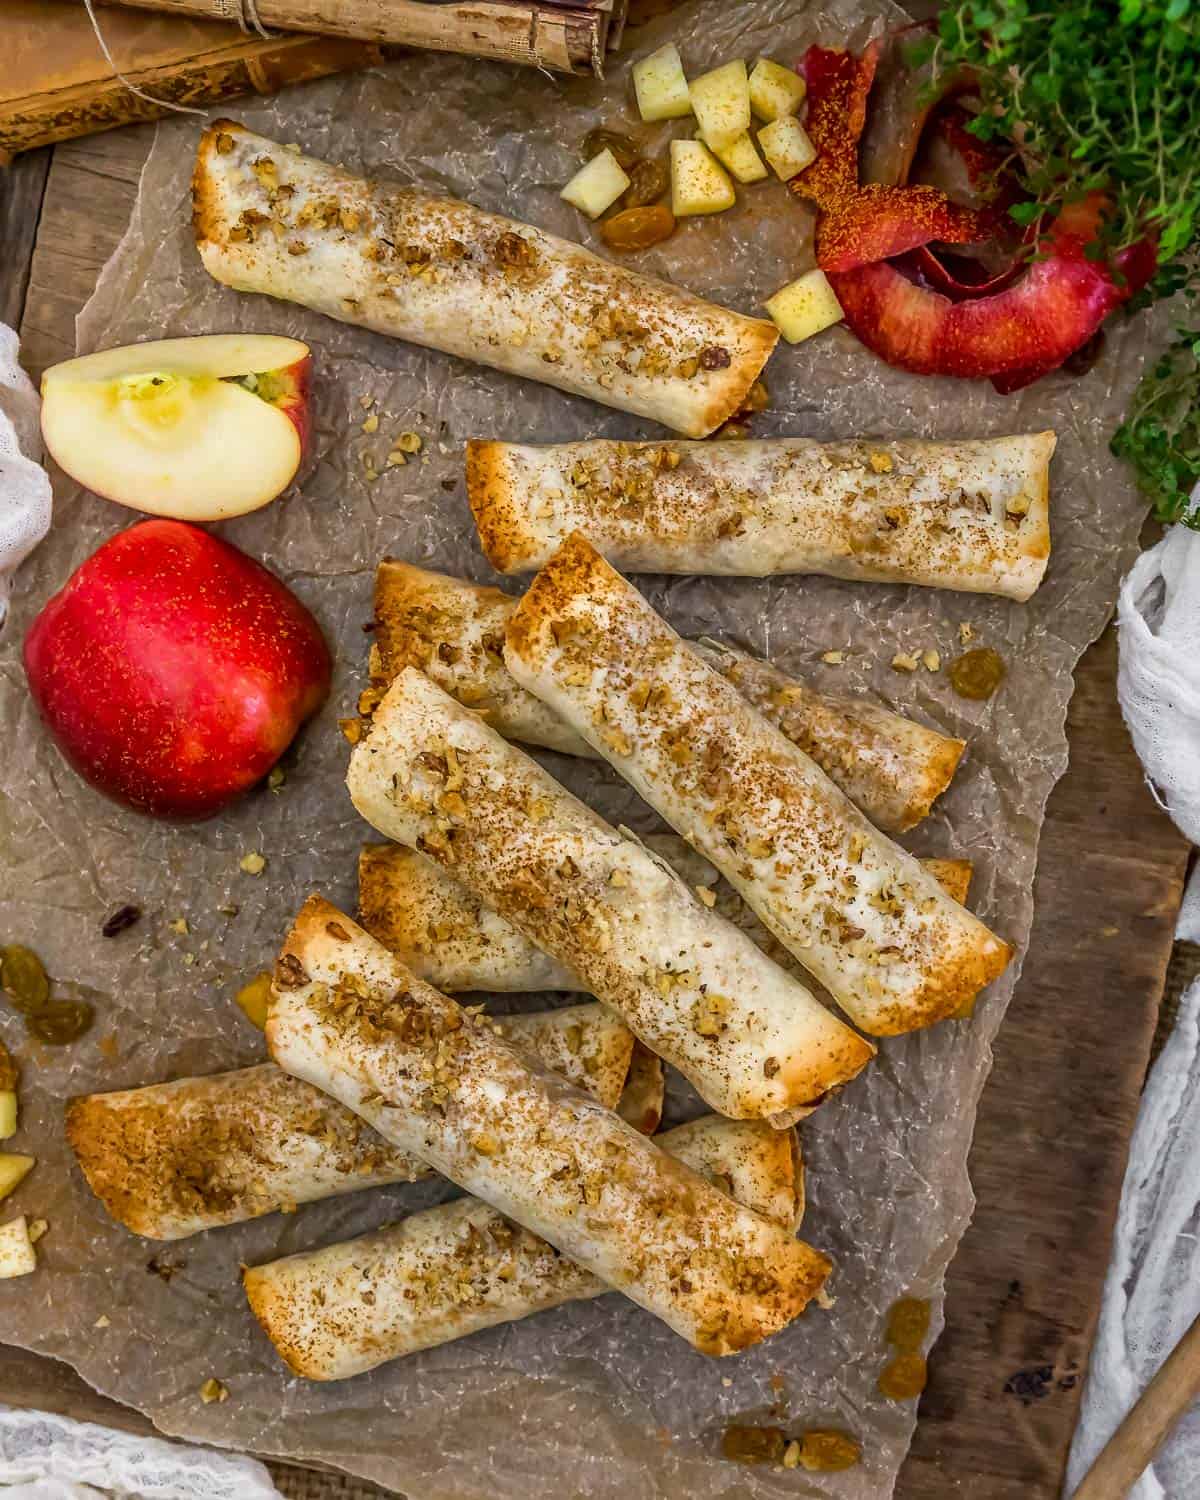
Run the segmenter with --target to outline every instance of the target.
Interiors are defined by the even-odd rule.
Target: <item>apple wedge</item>
[[[47,369],[42,382],[42,432],[48,452],[73,479],[105,498],[149,514],[193,521],[214,521],[256,510],[280,495],[300,468],[309,429],[308,401],[311,357],[307,344],[280,336],[228,334],[145,342],[72,359]]]

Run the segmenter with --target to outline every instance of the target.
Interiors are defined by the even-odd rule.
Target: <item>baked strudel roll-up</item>
[[[115,1220],[146,1239],[171,1240],[347,1192],[431,1176],[433,1169],[410,1153],[393,1147],[359,1117],[311,1085],[268,1063],[240,1070],[72,1099],[66,1107],[66,1134],[89,1186]],[[494,1019],[508,1038],[606,1106],[617,1107],[632,1071],[634,1038],[619,1019],[594,1003],[531,1015]],[[648,1093],[641,1060],[631,1102],[644,1111]]]
[[[460,702],[478,712],[505,737],[567,753],[594,757],[597,752],[543,703],[516,683],[503,663],[503,635],[518,600],[494,588],[473,584],[394,560],[385,560],[377,569],[375,591],[374,695],[405,666],[417,666]],[[861,698],[823,692],[736,648],[708,640],[694,647],[792,740],[801,746],[879,827],[888,832],[906,831],[927,815],[932,804],[951,781],[965,747],[963,743]]]
[[[364,846],[359,859],[359,909],[362,925],[418,975],[446,993],[474,991],[587,990],[583,981],[487,906],[441,866],[414,849],[393,843]],[[746,932],[759,947],[785,968],[799,968],[794,958],[762,924],[716,869],[676,834],[653,834],[643,837],[644,845],[669,864],[705,903]],[[956,902],[965,902],[972,868],[968,860],[932,859],[921,862]]]
[[[502,574],[541,568],[574,530],[582,531],[614,565],[628,572],[761,576],[790,573],[824,574],[851,580],[897,582],[1028,599],[1044,576],[1049,556],[1048,471],[1056,435],[1044,433],[943,443],[920,440],[824,443],[802,438],[702,443],[627,443],[602,440],[545,447],[474,441],[468,448],[468,492],[484,551]]]
[[[395,1146],[412,1153],[654,1314],[702,1352],[721,1356],[753,1345],[793,1321],[825,1282],[830,1262],[776,1224],[744,1208],[669,1156],[614,1113],[527,1058],[498,1035],[486,1019],[425,984],[353,922],[319,897],[311,897],[297,918],[277,963],[266,1033],[273,1060],[358,1112]]]
[[[375,709],[369,731],[352,752],[348,784],[354,805],[382,834],[426,853],[529,939],[577,975],[586,990],[616,1010],[646,1046],[684,1073],[711,1107],[732,1118],[770,1118],[783,1125],[865,1067],[874,1049],[821,1005],[797,979],[785,973],[639,841],[607,824],[532,760],[413,668],[403,670]]]
[[[198,251],[209,274],[226,285],[295,302],[340,320],[532,379],[653,420],[690,437],[706,437],[739,409],[779,338],[773,323],[729,311],[668,283],[647,277],[533,226],[397,183],[369,180],[290,149],[226,119],[204,131],[193,176],[193,219]]]
[[[250,1306],[277,1352],[293,1372],[311,1380],[340,1381],[397,1358],[572,1301],[598,1296],[610,1290],[603,1281],[479,1200],[468,1197],[424,1211],[360,1237],[243,1270],[243,1283]],[[796,1230],[803,1212],[803,1172],[793,1131],[777,1132],[760,1123],[734,1122],[710,1116],[663,1134],[657,1145],[739,1203],[788,1230]]]
[[[575,535],[537,576],[510,620],[505,657],[514,676],[571,723],[688,842],[716,866],[769,930],[827,990],[858,1025],[876,1036],[911,1031],[953,1015],[1006,966],[1012,950],[947,894],[919,862],[877,830],[808,756],[758,713],[682,639],[582,536]]]

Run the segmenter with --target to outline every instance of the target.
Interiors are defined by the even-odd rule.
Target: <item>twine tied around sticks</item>
[[[94,0],[83,0],[102,54],[118,80],[134,95],[159,108],[174,112],[204,116],[205,110],[180,104],[154,96],[131,81],[117,65],[99,23],[94,6]],[[252,30],[266,40],[271,36],[262,23],[258,13],[258,0],[217,0],[219,11],[217,19],[236,22],[244,33],[249,34]]]

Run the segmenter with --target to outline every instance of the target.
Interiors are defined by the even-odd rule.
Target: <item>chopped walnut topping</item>
[[[722,346],[707,346],[701,352],[699,358],[700,367],[707,371],[714,371],[718,369],[728,368],[731,364],[731,356],[729,350]]]
[[[891,665],[893,670],[910,673],[916,671],[921,662],[916,654],[897,652],[892,659]]]
[[[842,665],[845,659],[845,655],[843,651],[839,650],[830,650],[822,653],[820,660],[827,665],[837,666]]]
[[[922,652],[921,661],[928,672],[936,672],[940,669],[941,663],[940,653],[935,649],[931,648],[927,648]]]
[[[199,1392],[200,1398],[204,1404],[220,1403],[228,1399],[229,1390],[222,1382],[214,1377],[209,1377],[202,1385]]]
[[[702,904],[711,909],[715,906],[717,897],[715,892],[708,886],[698,885],[694,887],[697,896]]]
[[[715,994],[706,994],[698,998],[692,1009],[692,1026],[698,1035],[709,1038],[719,1036],[726,1028],[727,1023],[725,1019],[731,1008],[731,1003],[727,997]]]
[[[258,851],[250,851],[239,860],[239,868],[242,872],[252,876],[259,876],[267,866],[267,859]]]
[[[961,644],[966,645],[974,638],[974,632],[973,628],[969,623],[964,621],[959,624],[958,629],[958,637]]]
[[[261,185],[269,190],[273,190],[279,186],[278,172],[275,162],[269,157],[264,156],[256,159],[251,165],[253,173]]]
[[[421,451],[424,442],[416,432],[406,431],[400,434],[393,446],[393,451],[398,451],[406,455],[415,454]]]
[[[379,426],[379,415],[373,412],[365,417],[361,425],[362,432],[366,434],[372,434],[378,430]]]

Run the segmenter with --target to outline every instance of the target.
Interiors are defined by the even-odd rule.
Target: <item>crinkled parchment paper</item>
[[[0,783],[0,936],[36,948],[62,992],[91,997],[100,1019],[89,1039],[65,1050],[33,1049],[7,1011],[0,1028],[25,1065],[21,1146],[40,1161],[17,1204],[50,1220],[36,1277],[0,1287],[0,1338],[67,1360],[101,1391],[143,1409],[166,1433],[337,1465],[427,1500],[488,1495],[523,1500],[887,1495],[909,1440],[914,1410],[877,1397],[885,1309],[906,1292],[939,1300],[944,1270],[973,1208],[965,1166],[976,1104],[1018,965],[984,997],[973,1021],[883,1043],[878,1063],[803,1127],[811,1196],[804,1234],[836,1259],[835,1303],[742,1357],[710,1363],[620,1296],[535,1317],[328,1387],[289,1378],[248,1313],[237,1266],[356,1234],[437,1199],[436,1185],[360,1194],[158,1249],[114,1226],[86,1190],[63,1143],[62,1110],[66,1097],[248,1063],[262,1057],[262,1040],[232,1005],[237,984],[269,963],[292,915],[312,888],[351,905],[357,847],[368,834],[342,788],[348,749],[336,727],[363,681],[374,564],[384,553],[487,580],[464,500],[462,446],[472,434],[535,442],[657,434],[622,414],[213,284],[199,266],[188,224],[188,180],[198,127],[186,120],[163,125],[146,169],[131,231],[80,323],[81,350],[163,335],[238,329],[295,334],[315,347],[316,453],[296,493],[222,530],[286,577],[339,646],[334,697],[289,759],[286,783],[197,828],[161,827],[103,801],[66,768],[38,725],[19,667],[18,642],[34,610],[129,513],[85,493],[61,496],[53,535],[26,569],[14,620],[0,640],[0,705],[5,731]],[[772,434],[973,436],[1052,426],[1061,434],[1053,485],[1054,554],[1046,582],[1030,604],[822,579],[641,581],[681,630],[729,635],[836,688],[862,689],[968,739],[971,750],[950,793],[909,842],[916,852],[968,856],[977,864],[972,905],[1021,950],[1029,933],[1036,844],[1046,796],[1067,761],[1063,724],[1076,658],[1105,622],[1143,512],[1105,440],[1145,357],[1145,320],[1115,322],[1104,359],[1086,378],[1054,376],[1008,399],[986,386],[916,378],[886,369],[841,329],[775,355],[768,370],[773,409],[755,427]],[[591,234],[557,195],[587,128],[624,117],[629,57],[608,82],[566,81],[430,54],[241,108],[252,127],[349,165],[452,192],[572,236]],[[689,222],[641,264],[745,311],[811,263],[808,216],[775,184],[747,191],[728,215]],[[742,4],[703,0],[670,21],[691,70],[760,51],[791,60],[812,40],[856,44],[900,14],[870,0]],[[716,1455],[727,1422],[760,1419],[779,1401],[790,1425],[835,1423],[863,1439],[863,1467],[834,1477],[733,1467]],[[957,654],[960,621],[1006,657],[1011,676],[990,703],[956,699],[943,673],[891,671],[896,650]],[[604,769],[552,759],[554,770],[616,820],[649,830],[655,821]],[[426,438],[423,458],[366,483],[363,462],[409,428]],[[143,921],[116,940],[100,937],[102,918],[129,900],[145,907]],[[228,1384],[228,1402],[203,1406],[197,1392],[209,1375]],[[363,395],[376,397],[379,432],[361,433]],[[269,860],[258,879],[237,868],[249,849]],[[819,663],[830,647],[847,652],[841,668]]]

